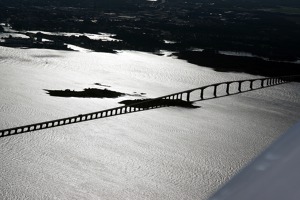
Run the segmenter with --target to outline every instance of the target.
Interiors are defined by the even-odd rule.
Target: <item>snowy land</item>
[[[173,107],[162,108],[101,119],[7,137],[0,138],[0,157],[1,161],[0,174],[0,199],[176,199],[206,199],[218,188],[227,181],[240,169],[300,119],[300,102],[299,83],[289,83],[232,96],[195,103],[201,108],[192,109]],[[72,116],[119,106],[118,102],[137,97],[127,96],[113,99],[79,98],[62,98],[49,96],[43,89],[63,90],[68,89],[81,90],[89,87],[104,88],[93,84],[98,83],[111,86],[109,89],[129,94],[136,93],[146,93],[145,97],[149,98],[156,97],[218,82],[253,78],[257,78],[246,74],[216,72],[210,69],[193,65],[181,60],[139,52],[127,51],[112,54],[88,52],[74,52],[34,49],[19,49],[0,47],[0,119],[0,129]]]

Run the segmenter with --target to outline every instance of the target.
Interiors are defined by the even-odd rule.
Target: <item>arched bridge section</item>
[[[299,81],[300,75],[295,76],[287,76],[267,78],[253,79],[223,82],[205,86],[171,94],[146,101],[129,105],[117,107],[91,113],[83,114],[66,118],[58,119],[39,123],[22,126],[6,129],[0,130],[0,137],[5,137],[23,133],[41,130],[71,124],[108,117],[125,114],[168,106],[168,105],[159,102],[165,102],[159,100],[181,100],[189,102],[194,102],[223,97],[264,88],[286,83],[293,81]]]

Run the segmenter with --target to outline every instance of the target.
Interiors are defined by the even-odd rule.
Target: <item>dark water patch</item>
[[[86,88],[82,91],[76,91],[68,89],[64,90],[49,90],[45,89],[45,91],[47,91],[50,96],[63,97],[69,97],[88,98],[115,98],[120,97],[125,95],[125,93],[104,89],[88,88]]]
[[[132,105],[132,107],[143,108],[147,108],[155,106],[175,106],[189,108],[198,108],[201,106],[196,106],[191,102],[184,101],[179,99],[175,100],[167,99],[137,99],[133,100],[125,100],[118,103],[123,104],[127,106]]]

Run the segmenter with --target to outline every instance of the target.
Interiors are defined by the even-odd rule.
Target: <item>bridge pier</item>
[[[265,80],[261,79],[261,88],[265,87],[264,86],[264,81]]]
[[[218,85],[215,85],[214,88],[214,92],[213,93],[214,97],[217,97],[217,89]]]
[[[250,81],[250,90],[253,90],[253,81]]]
[[[238,91],[241,92],[241,90],[242,82],[240,81],[238,81]]]
[[[204,92],[205,88],[201,88],[200,95],[201,100],[205,99],[204,98]]]
[[[229,95],[230,84],[232,83],[227,83],[226,86],[226,94]]]
[[[190,92],[187,92],[187,102],[190,102]]]

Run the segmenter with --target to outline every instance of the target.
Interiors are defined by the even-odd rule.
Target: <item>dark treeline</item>
[[[45,38],[79,46],[97,51],[112,52],[123,49],[156,52],[161,49],[173,51],[184,52],[194,48],[242,52],[248,52],[254,55],[280,61],[295,61],[300,59],[300,1],[296,0],[217,0],[213,1],[209,0],[167,0],[165,4],[159,2],[149,2],[145,0],[51,0],[44,1],[35,0],[0,0],[0,22],[8,22],[15,30],[35,30],[57,32],[95,33],[104,32],[116,34],[115,38],[120,40],[108,42],[92,40],[86,37],[72,37],[40,35]],[[206,57],[206,63],[210,63],[215,62],[213,57]],[[174,43],[166,43],[165,40],[174,41]],[[276,64],[284,67],[282,62]],[[208,58],[213,60],[208,62]]]
[[[288,75],[300,75],[300,69],[299,64],[284,62],[280,62],[268,61],[261,58],[253,57],[245,57],[235,56],[223,55],[217,52],[205,51],[202,52],[188,51],[173,54],[179,57],[178,58],[186,60],[191,63],[203,66],[211,67],[217,71],[228,72],[244,72],[250,74],[257,75],[261,75],[269,77],[272,77]]]

